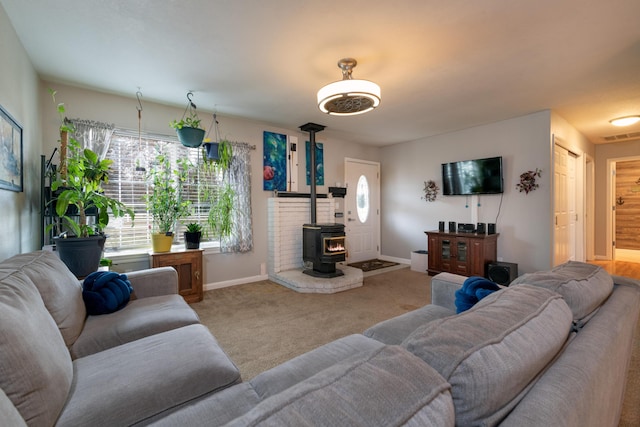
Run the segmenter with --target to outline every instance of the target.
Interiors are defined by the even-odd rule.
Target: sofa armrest
[[[463,284],[467,277],[449,273],[443,272],[432,277],[431,282],[431,303],[448,309],[456,312],[455,299],[455,292],[462,287]]]
[[[614,285],[630,286],[640,290],[640,280],[624,276],[615,275],[611,275]]]
[[[134,295],[137,299],[148,297],[174,294],[178,294],[178,278],[177,271],[172,267],[160,267],[129,272],[126,274],[132,286]]]

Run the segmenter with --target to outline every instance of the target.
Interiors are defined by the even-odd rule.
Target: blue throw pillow
[[[129,281],[126,275],[113,272],[98,271],[90,274],[86,277],[83,283],[83,292],[82,294],[88,315],[98,315],[112,313],[121,309],[126,306],[130,299],[130,295],[133,290]]]
[[[477,276],[473,276],[466,279],[461,288],[455,292],[455,298],[456,313],[460,313],[467,310],[477,303],[477,302],[491,293],[500,289],[499,285],[485,278]]]

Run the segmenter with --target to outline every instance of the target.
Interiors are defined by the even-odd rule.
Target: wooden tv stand
[[[485,269],[487,264],[496,261],[497,255],[497,239],[499,234],[486,234],[425,231],[428,242],[428,274],[433,275],[443,272],[447,272],[467,276],[478,276],[485,277]]]

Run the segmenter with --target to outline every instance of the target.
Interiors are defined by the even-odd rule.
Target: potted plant
[[[109,169],[112,163],[110,159],[100,160],[97,154],[88,148],[82,149],[78,141],[73,137],[74,127],[64,119],[65,109],[63,104],[58,104],[58,109],[61,119],[60,131],[62,139],[68,139],[66,162],[66,169],[51,183],[51,190],[54,196],[51,203],[55,203],[56,214],[63,220],[68,229],[55,239],[57,251],[64,262],[77,277],[83,277],[97,270],[106,238],[103,231],[108,224],[110,216],[119,217],[129,215],[133,220],[135,212],[121,202],[105,195],[102,185],[108,183]],[[91,224],[88,218],[87,212],[93,212],[95,219]],[[50,92],[55,103],[55,90]]]
[[[205,130],[200,127],[201,121],[197,114],[196,108],[195,104],[191,101],[191,96],[193,95],[190,91],[187,95],[188,100],[188,104],[182,119],[170,121],[170,126],[175,129],[179,140],[185,147],[196,148],[201,146],[205,135]]]
[[[232,159],[233,154],[232,145],[228,140],[224,139],[217,143],[213,142],[204,142],[204,158],[215,162],[224,170],[228,169]]]
[[[185,244],[185,249],[199,249],[202,232],[202,226],[197,223],[190,223],[186,225],[186,231],[184,232]]]
[[[145,197],[147,208],[153,219],[152,242],[154,252],[170,252],[173,239],[173,231],[176,224],[179,219],[189,216],[191,212],[191,202],[183,198],[182,185],[187,179],[188,160],[184,159],[179,160],[177,169],[172,169],[171,162],[168,155],[163,153],[158,153],[155,159],[155,163],[151,166],[148,177],[152,188],[151,192]]]

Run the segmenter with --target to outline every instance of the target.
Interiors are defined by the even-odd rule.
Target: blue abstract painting
[[[287,187],[286,155],[287,143],[287,139],[286,135],[265,131],[263,133],[263,190],[268,191],[286,191]]]
[[[316,143],[316,151],[315,155],[316,165],[316,185],[324,185],[324,171],[323,148],[323,143]],[[310,145],[310,141],[306,141],[306,184],[309,185],[311,184],[311,172]]]

